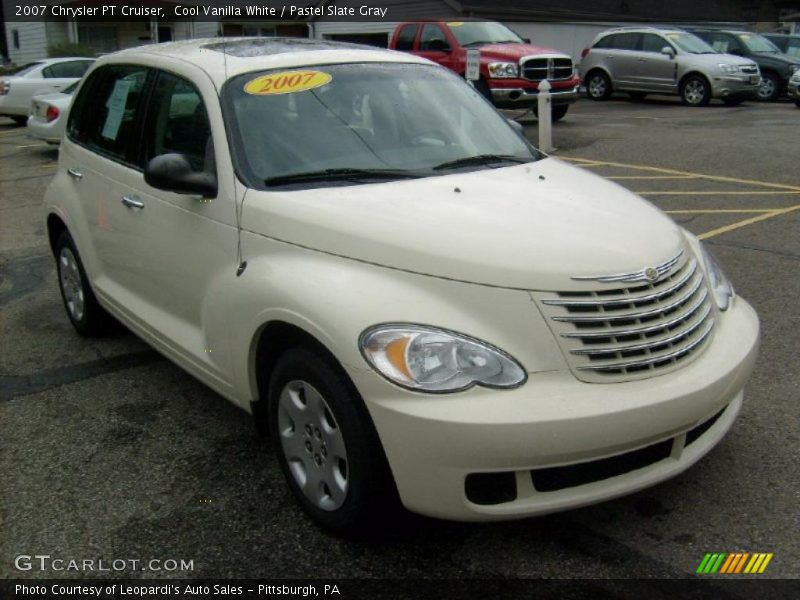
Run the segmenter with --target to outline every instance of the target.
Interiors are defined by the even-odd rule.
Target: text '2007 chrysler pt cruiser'
[[[613,498],[677,475],[709,451],[730,428],[742,404],[742,391],[756,358],[759,330],[757,315],[732,287],[699,241],[657,209],[614,183],[539,153],[476,91],[450,71],[408,54],[317,41],[268,39],[213,39],[157,45],[119,52],[99,59],[77,91],[54,179],[46,193],[47,225],[68,317],[83,336],[102,332],[112,315],[184,369],[245,410],[270,432],[289,486],[305,510],[320,524],[341,531],[362,529],[397,498],[411,511],[455,520],[497,520],[547,513]]]

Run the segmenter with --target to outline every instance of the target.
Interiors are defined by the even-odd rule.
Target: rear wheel
[[[703,77],[699,75],[691,75],[684,80],[681,86],[680,93],[683,103],[690,106],[704,106],[708,104],[710,100],[710,86],[707,80]]]
[[[26,125],[28,118],[27,116],[11,116],[10,118],[18,125],[22,126]]]
[[[774,73],[766,72],[762,74],[761,82],[758,88],[757,94],[759,100],[767,102],[775,101],[779,96],[781,87],[779,78]]]
[[[86,337],[103,335],[113,330],[116,324],[113,319],[99,304],[90,286],[78,252],[72,239],[67,231],[62,231],[55,245],[55,252],[59,285],[63,301],[68,317],[79,335]]]
[[[380,513],[384,514],[395,507],[392,481],[377,434],[360,397],[344,380],[337,367],[319,353],[305,348],[295,348],[286,352],[277,363],[272,375],[269,388],[269,423],[281,466],[291,491],[306,512],[320,525],[338,532],[352,534],[364,533]]]
[[[608,76],[603,71],[593,71],[588,74],[586,81],[587,92],[590,99],[598,101],[608,99],[612,92],[612,85]]]

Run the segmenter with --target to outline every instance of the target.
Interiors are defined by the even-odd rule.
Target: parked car
[[[774,44],[782,53],[796,58],[800,58],[800,34],[764,34],[764,37]]]
[[[0,115],[9,117],[19,124],[24,125],[27,121],[32,98],[37,95],[56,92],[68,87],[80,79],[92,64],[95,59],[83,58],[58,58],[38,61],[23,66],[15,72],[0,77]]]
[[[744,57],[755,61],[759,66],[762,78],[758,93],[758,98],[763,101],[773,101],[785,93],[788,81],[792,74],[800,68],[800,58],[783,54],[773,43],[763,36],[745,31],[733,31],[696,28],[690,30],[695,34],[705,40],[717,51]]]
[[[800,71],[796,71],[793,75],[789,82],[788,87],[788,94],[794,101],[797,107],[800,108]]]
[[[41,139],[50,144],[58,144],[63,136],[68,112],[72,99],[73,94],[79,84],[80,80],[65,88],[62,92],[38,95],[33,98],[27,123],[28,132],[31,136]]]
[[[478,90],[499,108],[530,108],[537,111],[538,84],[546,78],[551,85],[552,105],[552,120],[557,121],[566,115],[569,105],[577,100],[580,82],[572,59],[567,55],[550,48],[534,45],[524,40],[502,23],[481,21],[427,22],[402,23],[395,29],[389,45],[391,49],[407,52],[424,57],[465,76],[468,49],[480,49],[480,78],[475,84]]]
[[[760,79],[758,66],[751,60],[729,55],[721,55],[696,36],[681,30],[649,27],[624,27],[601,32],[589,48],[583,50],[580,69],[590,99],[597,100],[609,99],[613,91],[625,91],[634,99],[642,99],[649,93],[679,95],[684,103],[691,106],[704,106],[713,98],[718,98],[728,105],[735,105],[756,96]]]
[[[736,418],[757,352],[759,325],[755,312],[735,291],[699,240],[646,201],[614,183],[538,152],[460,76],[413,55],[316,40],[217,38],[129,49],[100,58],[76,93],[53,180],[45,193],[46,225],[68,318],[81,336],[105,331],[110,314],[190,373],[248,412],[271,434],[289,487],[308,514],[325,527],[351,532],[385,513],[397,494],[407,508],[431,516],[462,520],[498,520],[552,512],[609,499],[656,483],[687,469],[721,440]]]

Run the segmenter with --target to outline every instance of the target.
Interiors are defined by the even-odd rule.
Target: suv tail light
[[[55,106],[49,105],[46,112],[46,119],[48,123],[54,121],[59,117],[60,113],[59,109]]]
[[[590,51],[590,48],[584,48],[581,53],[581,58],[584,58],[589,55]]]
[[[10,82],[7,80],[0,80],[0,95],[6,95],[9,93],[10,89]]]

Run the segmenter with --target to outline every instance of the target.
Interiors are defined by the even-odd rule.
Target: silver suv
[[[679,95],[685,104],[693,106],[704,106],[713,98],[719,98],[728,105],[736,105],[747,99],[756,97],[760,81],[760,73],[756,62],[732,55],[718,53],[704,41],[694,35],[678,29],[665,29],[646,27],[610,29],[598,35],[590,48],[583,50],[580,69],[589,97],[594,100],[606,100],[613,91],[626,91],[635,99],[641,99],[648,93]]]

